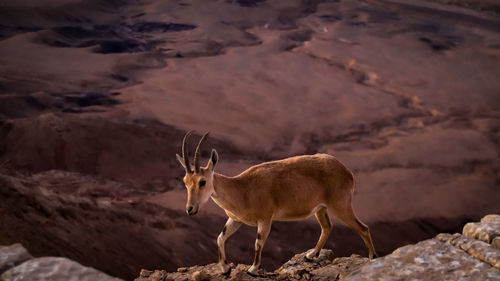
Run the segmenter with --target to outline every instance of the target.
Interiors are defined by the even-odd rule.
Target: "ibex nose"
[[[187,214],[191,216],[196,214],[197,212],[197,208],[193,208],[195,207],[191,205],[192,206],[187,206],[186,210]]]

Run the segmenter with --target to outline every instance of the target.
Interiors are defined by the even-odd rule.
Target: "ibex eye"
[[[206,181],[205,180],[201,180],[199,183],[199,187],[202,187],[206,185]]]

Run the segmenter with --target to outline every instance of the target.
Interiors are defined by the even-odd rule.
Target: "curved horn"
[[[194,159],[195,171],[196,173],[200,172],[200,164],[199,164],[201,152],[201,147],[203,144],[206,138],[209,134],[209,132],[207,132],[207,133],[203,135],[199,142],[195,152]]]
[[[191,167],[189,161],[189,157],[187,152],[187,148],[186,141],[188,137],[192,132],[192,129],[185,134],[185,135],[182,142],[182,156],[184,161],[185,169],[187,173],[192,173]]]

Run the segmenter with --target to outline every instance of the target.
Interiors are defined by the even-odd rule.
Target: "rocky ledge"
[[[305,260],[305,253],[297,254],[289,261],[273,272],[264,272],[258,276],[251,276],[245,272],[250,266],[240,264],[232,267],[231,271],[227,274],[220,274],[216,263],[203,266],[183,267],[174,272],[170,273],[163,270],[142,270],[139,277],[134,281],[178,281],[191,280],[195,281],[208,280],[247,280],[251,281],[276,280],[343,280],[348,281],[373,280],[418,280],[422,281],[431,280],[500,280],[500,215],[487,215],[480,222],[466,224],[462,234],[439,234],[434,238],[399,248],[389,255],[370,261],[366,258],[355,255],[348,257],[334,258],[332,250],[323,249],[318,258],[310,262]]]
[[[198,281],[205,280],[220,281],[234,280],[253,281],[276,280],[343,280],[347,281],[404,280],[456,280],[467,281],[483,280],[500,281],[500,215],[487,215],[480,222],[465,224],[462,234],[439,234],[434,238],[399,248],[389,255],[369,261],[366,257],[355,256],[335,258],[332,250],[323,249],[318,257],[311,261],[305,260],[305,253],[298,254],[273,272],[262,272],[258,277],[247,274],[248,265],[232,265],[231,271],[226,274],[220,274],[217,264],[179,268],[176,272],[169,273],[163,270],[142,270],[136,281],[179,281],[189,280]],[[20,243],[9,246],[0,246],[0,281],[31,280],[60,281],[64,280],[87,281],[117,281],[121,280],[63,257],[45,257],[33,258]]]

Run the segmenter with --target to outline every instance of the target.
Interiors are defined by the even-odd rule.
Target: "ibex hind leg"
[[[370,232],[368,226],[363,223],[359,219],[355,214],[350,201],[348,205],[341,209],[337,207],[334,210],[337,217],[349,227],[359,234],[368,250],[370,259],[373,259],[373,257],[377,257],[372,240]]]
[[[318,255],[320,251],[324,246],[327,241],[332,229],[332,226],[331,221],[329,217],[328,212],[326,207],[321,207],[315,214],[316,217],[321,227],[321,234],[319,239],[314,249],[308,253],[306,255],[306,259],[311,260]]]

